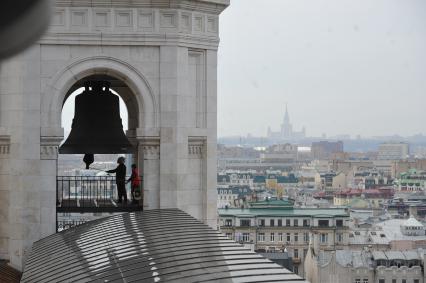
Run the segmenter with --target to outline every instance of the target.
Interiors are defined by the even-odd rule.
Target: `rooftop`
[[[401,226],[408,220],[405,219],[391,219],[375,224],[382,229],[382,231],[390,241],[407,240],[411,240],[415,241],[420,240],[426,240],[426,235],[417,235],[419,236],[411,235],[404,235],[401,230]]]
[[[263,216],[278,217],[341,217],[349,217],[348,213],[345,209],[337,208],[297,208],[291,209],[269,208],[249,208],[245,209],[235,208],[229,208],[227,209],[218,209],[218,214],[221,216],[226,216],[249,217]]]

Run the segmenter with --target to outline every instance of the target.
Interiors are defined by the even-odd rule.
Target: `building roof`
[[[407,240],[411,240],[415,241],[422,240],[426,240],[426,235],[404,235],[401,230],[401,227],[403,223],[407,221],[408,220],[402,219],[391,219],[375,224],[382,229],[382,231],[390,241]]]
[[[386,251],[385,253],[386,257],[390,260],[405,260],[405,258],[404,254],[400,251]]]
[[[265,258],[245,248],[178,209],[164,209],[130,213],[95,220],[50,236],[35,242],[27,261],[21,282],[122,282],[268,282],[272,281],[283,282],[300,282],[300,277]]]
[[[3,260],[0,260],[0,282],[3,283],[16,283],[20,282],[21,277],[21,273],[10,266],[9,266],[7,261]]]
[[[375,261],[376,260],[387,260],[387,258],[386,254],[382,251],[374,251],[373,250],[372,255]]]
[[[249,203],[252,208],[264,208],[268,207],[279,208],[293,208],[294,202],[287,199],[270,199],[272,200],[267,200]]]
[[[411,215],[403,224],[402,222],[402,226],[407,227],[424,227],[424,225],[420,222],[417,220]]]
[[[334,217],[349,217],[348,213],[345,209],[337,208],[297,208],[291,209],[269,208],[249,208],[245,209],[235,208],[230,208],[226,209],[218,209],[219,216],[227,216],[248,217],[264,216],[275,217]]]

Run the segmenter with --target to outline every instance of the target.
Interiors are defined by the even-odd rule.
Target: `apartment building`
[[[249,246],[254,250],[261,252],[282,252],[287,251],[293,259],[293,271],[299,275],[304,276],[304,269],[303,262],[308,249],[308,244],[311,236],[318,239],[319,245],[322,250],[341,249],[348,245],[349,237],[349,215],[347,210],[338,208],[317,209],[311,208],[294,208],[291,202],[286,203],[281,199],[279,206],[275,206],[275,201],[255,203],[252,208],[240,209],[218,209],[220,230],[230,238]]]

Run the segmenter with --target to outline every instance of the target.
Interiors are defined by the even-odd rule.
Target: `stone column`
[[[182,183],[183,175],[186,171],[186,160],[183,159],[187,156],[187,138],[181,126],[182,113],[179,112],[179,104],[181,101],[181,96],[184,91],[187,61],[187,48],[183,48],[175,46],[160,46],[160,153],[160,208],[180,208],[181,199],[178,193],[182,188]],[[201,216],[188,212],[193,216],[198,218]]]
[[[2,124],[10,135],[10,151],[9,160],[6,165],[9,171],[8,185],[9,189],[9,201],[7,226],[8,232],[8,257],[12,266],[18,269],[22,269],[28,251],[34,241],[39,239],[43,235],[47,235],[44,229],[48,226],[45,218],[46,214],[41,207],[45,207],[43,188],[49,185],[40,173],[43,169],[40,160],[40,67],[40,45],[35,45],[21,54],[1,63],[1,72],[0,92],[2,99],[2,107],[1,112]],[[55,202],[50,205],[55,208]],[[54,228],[55,222],[50,223]]]
[[[42,179],[41,186],[39,190],[41,199],[40,200],[40,219],[41,237],[43,237],[56,233],[56,202],[57,198],[56,194],[57,176],[58,148],[64,137],[40,137],[40,176]]]
[[[10,143],[10,137],[6,135],[1,135],[0,138],[0,205],[0,259],[9,259],[8,241],[9,235],[9,231],[8,227],[10,195],[9,176],[10,171],[8,165],[9,161]]]
[[[206,223],[210,226],[216,229],[217,227],[217,50],[206,50],[206,125],[207,139],[205,143],[205,157],[206,175],[206,193],[207,191],[206,201],[207,205],[206,210]]]
[[[144,196],[143,203],[144,210],[149,209],[156,209],[160,208],[160,137],[139,137],[138,140],[137,161],[140,171],[140,175],[143,179],[142,188]]]

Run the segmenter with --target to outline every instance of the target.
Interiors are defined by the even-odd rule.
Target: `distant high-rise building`
[[[272,131],[270,127],[268,127],[267,136],[269,138],[276,138],[288,140],[295,139],[305,138],[306,134],[306,130],[304,126],[301,131],[297,132],[298,131],[293,131],[293,127],[291,123],[290,124],[290,119],[287,107],[287,105],[286,104],[285,112],[283,120],[283,123],[281,124],[280,131],[274,132]]]
[[[341,141],[334,142],[326,141],[322,141],[318,142],[313,142],[311,147],[312,157],[315,159],[326,159],[331,158],[332,154],[339,153],[343,152],[343,142]]]
[[[388,143],[383,143],[379,145],[378,152],[378,157],[376,157],[380,160],[403,160],[408,158],[409,156],[409,145],[408,143],[400,142],[390,142]]]

